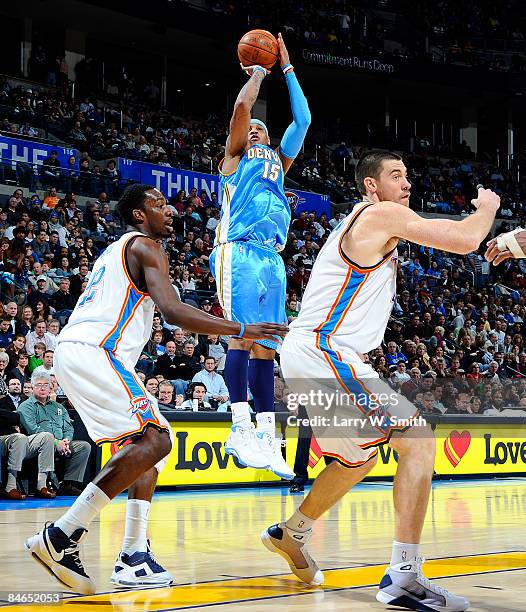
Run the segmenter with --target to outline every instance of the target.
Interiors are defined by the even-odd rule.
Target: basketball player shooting
[[[300,151],[310,122],[308,105],[294,72],[283,38],[279,35],[278,39],[280,64],[289,90],[293,119],[276,150],[271,148],[268,128],[262,121],[251,118],[251,111],[257,99],[260,87],[269,71],[258,65],[241,68],[251,77],[238,95],[231,120],[224,158],[220,165],[220,178],[224,191],[220,224],[216,231],[215,247],[209,264],[217,283],[220,302],[227,317],[245,324],[266,320],[281,324],[285,319],[286,275],[283,261],[278,252],[285,247],[291,215],[284,189],[284,176]],[[232,405],[232,428],[225,445],[225,452],[235,456],[243,465],[272,471],[282,478],[292,479],[295,475],[282,457],[280,439],[276,438],[274,404],[274,360],[277,339],[256,341],[235,337],[230,340],[224,373]],[[247,399],[247,383],[253,396],[256,411],[257,432],[252,424]]]
[[[68,323],[59,336],[54,365],[55,373],[60,385],[81,417],[91,438],[97,443],[114,442],[121,447],[72,505],[60,518],[26,541],[26,547],[35,559],[48,568],[59,581],[75,592],[90,594],[95,593],[95,585],[84,569],[79,556],[79,544],[93,520],[116,495],[128,488],[124,542],[110,581],[121,587],[168,586],[174,579],[154,558],[146,535],[149,510],[158,474],[164,466],[173,442],[170,424],[160,412],[155,398],[149,394],[135,372],[134,367],[151,333],[155,306],[160,310],[167,322],[201,334],[227,334],[249,339],[269,339],[286,333],[285,326],[262,323],[246,325],[214,317],[181,302],[169,279],[168,257],[158,242],[172,233],[172,213],[162,193],[150,186],[137,184],[126,189],[117,205],[117,210],[130,230],[108,248],[95,263],[88,286],[80,298]]]
[[[409,209],[410,186],[402,158],[393,153],[374,151],[363,156],[356,166],[356,181],[363,198],[350,215],[337,226],[318,255],[302,301],[302,309],[282,344],[281,365],[289,390],[303,392],[313,380],[331,383],[345,396],[362,394],[371,402],[370,387],[392,399],[393,391],[363,359],[363,355],[381,345],[396,293],[397,243],[401,240],[464,255],[476,249],[491,229],[500,201],[496,193],[480,188],[473,203],[477,212],[460,221],[422,218]],[[410,419],[418,414],[416,408],[401,395],[383,407],[387,418],[368,436],[350,426],[330,434],[313,426],[313,431],[324,454],[335,459],[316,479],[310,492],[296,512],[285,522],[270,527],[261,534],[265,547],[285,558],[294,574],[306,583],[319,584],[323,582],[323,574],[305,549],[316,520],[368,474],[376,463],[379,444],[389,444],[399,457],[393,489],[395,516],[391,561],[380,584],[377,600],[385,604],[417,610],[459,611],[468,609],[469,602],[432,583],[422,575],[419,544],[429,498],[435,458],[435,439],[427,425],[395,427],[391,419]],[[364,401],[362,417],[370,414]],[[310,416],[313,407],[306,406]]]

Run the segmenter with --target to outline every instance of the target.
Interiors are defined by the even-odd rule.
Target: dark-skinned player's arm
[[[243,332],[243,326],[239,323],[215,317],[180,301],[175,290],[169,280],[169,267],[167,255],[159,245],[138,239],[133,246],[134,254],[140,267],[143,271],[146,286],[150,295],[168,323],[172,325],[178,325],[188,330],[202,334],[212,334],[240,336],[245,339],[275,339],[276,335],[283,337],[287,331],[287,327],[283,325],[264,323],[245,326]]]
[[[300,86],[294,71],[294,67],[290,64],[289,55],[282,36],[280,33],[277,38],[280,52],[280,64],[286,80],[289,91],[293,121],[288,127],[283,137],[280,145],[278,151],[282,164],[285,175],[292,165],[294,160],[301,150],[306,134],[311,122],[311,116],[307,100]]]
[[[269,71],[260,66],[254,66],[246,67],[240,66],[250,77],[247,82],[240,91],[234,105],[233,113],[231,118],[228,137],[225,148],[225,156],[222,167],[223,172],[228,173],[235,171],[240,157],[243,153],[246,147],[251,117],[251,111],[257,99],[262,82]]]

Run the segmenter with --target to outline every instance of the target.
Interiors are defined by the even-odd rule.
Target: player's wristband
[[[293,65],[289,63],[290,64],[285,64],[282,68],[283,73],[286,74],[291,71],[294,70],[294,66]]]
[[[256,71],[258,71],[262,72],[264,76],[267,76],[267,71],[264,67],[257,65],[252,67],[252,71],[253,75]]]
[[[240,330],[238,334],[237,333],[237,337],[242,338],[245,332],[245,325],[244,323],[240,323]]]

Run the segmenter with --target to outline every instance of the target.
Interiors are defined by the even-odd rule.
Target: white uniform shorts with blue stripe
[[[149,394],[131,366],[123,362],[112,353],[99,347],[79,342],[59,342],[54,355],[54,371],[59,384],[83,421],[88,433],[95,443],[120,443],[141,435],[148,426],[168,431],[173,445],[173,435],[169,423],[160,412],[156,398]],[[155,466],[159,473],[166,463],[167,456]]]
[[[210,269],[216,281],[219,299],[226,318],[246,324],[253,324],[263,322],[282,324],[286,321],[285,309],[286,289],[286,276],[284,263],[280,255],[273,249],[250,242],[237,241],[217,245],[210,256]],[[275,342],[266,340],[256,341],[264,346],[275,349],[278,345],[279,339]]]
[[[295,403],[303,396],[303,401],[298,402],[305,405],[314,436],[323,454],[336,459],[346,466],[359,467],[377,454],[378,446],[388,442],[393,432],[406,430],[409,426],[404,422],[418,417],[418,409],[405,397],[397,393],[384,381],[378,375],[369,364],[363,362],[357,353],[348,348],[338,347],[333,339],[313,333],[291,331],[284,339],[280,356],[280,365],[287,389],[293,394],[292,398]]]

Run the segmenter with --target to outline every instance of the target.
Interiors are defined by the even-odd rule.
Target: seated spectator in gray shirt
[[[51,377],[49,373],[43,371],[32,375],[33,395],[19,405],[18,409],[22,426],[30,435],[42,432],[48,432],[54,435],[55,457],[59,456],[64,458],[66,466],[64,479],[59,488],[59,495],[70,495],[77,496],[82,492],[78,485],[84,480],[84,475],[91,451],[89,442],[73,439],[74,430],[67,409],[60,403],[50,400],[50,395],[52,391]]]

